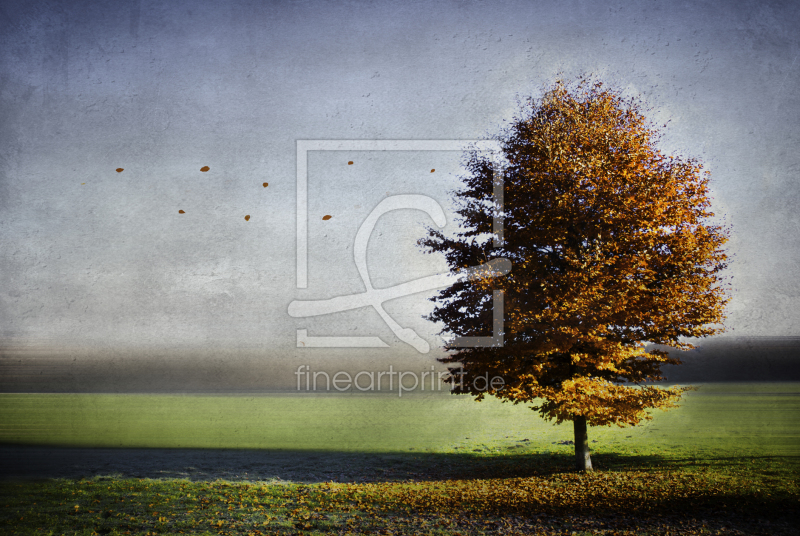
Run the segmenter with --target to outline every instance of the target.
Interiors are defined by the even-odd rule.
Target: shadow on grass
[[[196,481],[210,481],[221,479],[232,481],[286,481],[298,483],[353,482],[441,481],[498,478],[522,478],[574,472],[573,456],[565,453],[526,453],[479,455],[464,453],[399,452],[393,453],[367,453],[289,450],[257,450],[86,448],[23,446],[0,446],[0,480],[54,478],[87,478],[112,475],[119,478],[175,478]],[[682,470],[742,467],[767,471],[771,460],[781,460],[781,467],[797,470],[800,465],[800,456],[710,456],[684,457],[637,454],[633,455],[602,452],[592,454],[594,468],[600,471],[649,470]]]
[[[129,492],[122,490],[112,497],[105,481],[112,479],[148,478],[161,480],[133,483],[169,495],[178,487],[170,479],[193,480],[188,491],[197,496],[223,494],[219,508],[226,509],[230,497],[242,502],[242,494],[253,494],[251,501],[265,501],[251,482],[293,482],[298,484],[328,482],[418,482],[407,486],[376,487],[321,487],[291,486],[279,491],[281,507],[294,508],[313,495],[331,501],[331,492],[340,494],[339,502],[344,506],[361,505],[362,493],[370,494],[380,515],[453,519],[496,520],[497,526],[513,518],[538,526],[577,529],[601,527],[629,530],[644,526],[675,533],[694,533],[694,527],[745,527],[748,534],[792,534],[790,527],[797,526],[799,506],[796,488],[790,484],[797,477],[800,456],[723,456],[671,457],[601,453],[592,455],[597,474],[588,480],[573,474],[573,457],[565,453],[523,453],[507,455],[420,453],[370,453],[299,451],[163,449],[108,449],[0,446],[0,495],[17,496],[22,488],[38,498],[35,486],[70,487],[69,481],[14,483],[9,481],[52,478],[85,479],[87,493],[96,487],[97,499],[114,505]],[[682,476],[675,485],[658,490],[657,481],[670,471]],[[536,477],[550,481],[544,486],[537,480],[484,483],[469,480]],[[684,478],[695,470],[698,478]]]

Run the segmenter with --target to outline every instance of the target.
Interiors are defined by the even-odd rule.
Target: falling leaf
[[[178,210],[179,214],[183,214],[186,212],[183,210],[179,210],[179,212]]]
[[[332,218],[332,216],[330,215],[326,215],[321,218],[325,221],[326,221]]]
[[[348,161],[348,165],[353,165],[353,161]]]
[[[265,188],[268,187],[269,183],[267,182],[265,182],[261,185]]]
[[[120,173],[121,172],[125,169],[121,168],[116,168],[116,172]]]
[[[83,182],[85,183],[81,183],[81,185],[85,185],[87,183]]]
[[[435,172],[435,169],[431,169],[430,173],[431,171],[431,173]]]
[[[249,221],[250,217],[250,215],[247,215],[244,217],[245,221]]]
[[[210,170],[209,166],[204,166],[199,170],[202,172],[206,172]]]

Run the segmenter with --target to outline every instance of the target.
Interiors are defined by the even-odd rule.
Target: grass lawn
[[[322,396],[0,395],[0,442],[4,445],[194,449],[259,449],[264,458],[280,455],[299,466],[314,458],[320,469],[292,481],[256,473],[221,480],[190,473],[181,478],[133,478],[130,474],[93,472],[84,478],[8,480],[0,484],[0,534],[144,534],[148,533],[271,534],[329,533],[424,534],[795,534],[800,510],[800,384],[708,384],[686,394],[681,409],[654,413],[654,420],[636,428],[590,428],[595,474],[572,474],[572,427],[547,424],[525,407],[449,396]],[[337,481],[338,465],[348,464],[347,481]]]

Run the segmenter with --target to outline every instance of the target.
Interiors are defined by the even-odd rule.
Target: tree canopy
[[[645,118],[641,100],[627,97],[600,82],[584,79],[571,83],[556,81],[540,99],[529,98],[507,127],[494,137],[502,148],[502,163],[475,149],[466,153],[462,188],[454,193],[460,230],[450,237],[433,228],[420,243],[428,253],[443,253],[452,273],[502,257],[511,261],[514,268],[505,276],[459,281],[432,298],[436,306],[429,319],[444,324],[442,333],[480,337],[492,332],[492,291],[503,291],[505,305],[503,346],[462,348],[450,341],[444,361],[462,373],[450,376],[455,393],[470,393],[480,400],[487,394],[516,403],[538,402],[532,409],[557,423],[575,420],[576,440],[585,443],[585,425],[633,425],[650,418],[649,409],[674,407],[684,388],[661,388],[651,383],[664,379],[660,367],[681,362],[664,351],[646,348],[649,343],[680,349],[693,348],[685,339],[721,333],[728,288],[722,273],[729,260],[723,248],[731,230],[713,219],[708,176],[697,159],[666,155],[658,147],[660,136],[657,127]],[[503,245],[494,246],[492,222],[498,214],[503,220]],[[489,388],[474,379],[487,374],[504,378],[503,388]],[[502,210],[493,197],[494,179],[501,175],[504,184]]]

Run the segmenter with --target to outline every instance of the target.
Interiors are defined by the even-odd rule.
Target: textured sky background
[[[423,356],[397,339],[371,308],[306,320],[287,316],[292,299],[320,299],[364,290],[353,261],[352,240],[360,223],[386,195],[421,192],[448,206],[447,190],[457,185],[459,153],[314,152],[309,155],[309,286],[298,291],[295,276],[295,207],[297,139],[478,139],[493,133],[516,110],[515,95],[535,95],[561,71],[569,77],[586,71],[645,99],[659,122],[670,121],[661,145],[665,151],[702,158],[711,174],[716,208],[734,228],[734,294],[727,324],[735,336],[792,336],[798,333],[800,282],[798,277],[800,174],[800,5],[795,2],[516,2],[294,2],[4,1],[0,3],[0,337],[5,348],[23,348],[80,360],[99,377],[138,367],[152,371],[168,363],[190,371],[194,382],[263,385],[291,384],[296,365],[420,368],[433,364],[438,351]],[[386,215],[375,229],[368,256],[373,285],[384,287],[443,271],[443,260],[421,254],[414,244],[428,222],[423,214],[405,211]],[[437,327],[419,317],[430,309],[429,292],[387,302],[386,309],[403,327],[412,327],[435,347]],[[346,350],[296,348],[296,329],[315,335],[380,336],[390,348]],[[190,381],[172,370],[175,382]]]

